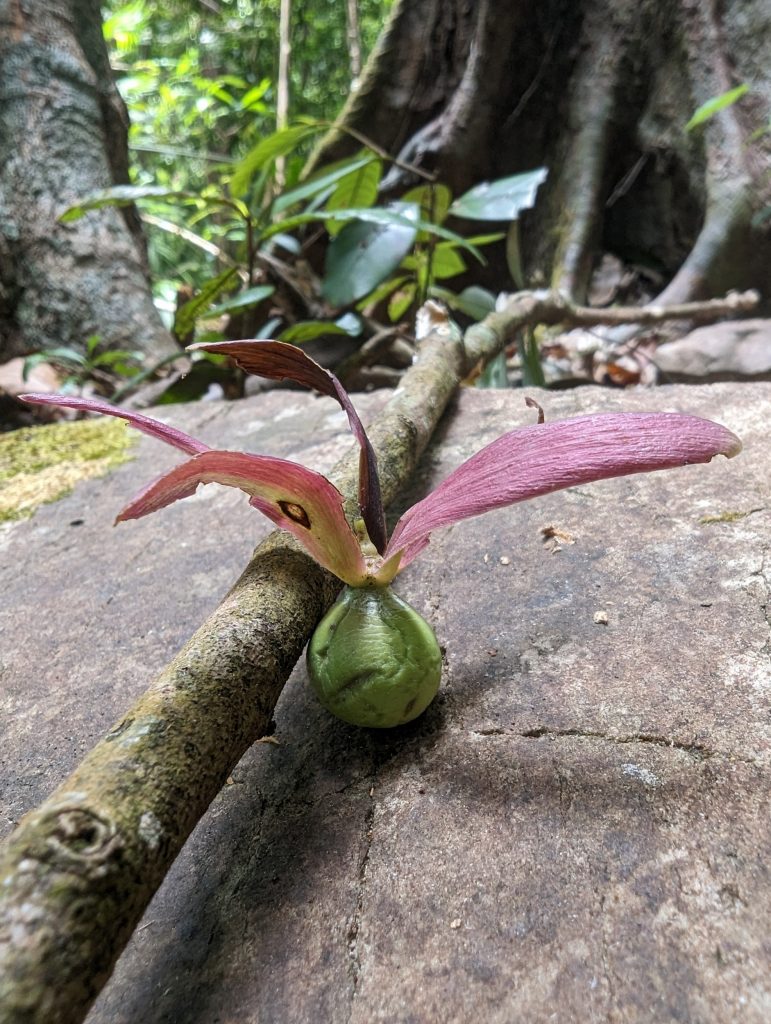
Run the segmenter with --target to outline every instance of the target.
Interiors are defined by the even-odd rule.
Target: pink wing
[[[106,402],[97,399],[81,398],[55,394],[43,394],[31,393],[20,396],[23,400],[32,404],[48,404],[77,409],[82,411],[99,413],[124,419],[132,426],[146,434],[180,449],[188,454],[193,455],[208,450],[208,446],[178,429],[164,424],[152,418],[139,413],[113,406]]]
[[[315,560],[345,582],[355,586],[365,582],[367,569],[359,544],[344,515],[342,495],[324,476],[292,462],[272,457],[213,450],[206,450],[165,474],[142,491],[117,517],[118,521],[142,517],[194,493],[199,485],[214,482],[239,488],[250,495],[252,505],[271,519],[277,525],[293,534]]]
[[[384,556],[388,560],[401,551],[400,570],[423,550],[433,530],[495,509],[567,487],[608,478],[710,461],[717,453],[730,457],[741,451],[741,442],[729,430],[711,421],[681,414],[595,414],[551,423],[528,426],[503,435],[467,460],[430,494],[407,511],[398,522]]]

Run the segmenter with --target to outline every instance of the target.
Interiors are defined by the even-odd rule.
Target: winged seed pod
[[[293,462],[269,456],[216,450],[182,432],[144,415],[97,400],[57,395],[27,394],[27,402],[62,406],[120,417],[139,430],[182,450],[189,458],[142,490],[117,517],[117,521],[139,518],[193,494],[199,485],[215,482],[240,488],[248,494],[251,505],[298,539],[312,557],[346,584],[339,600],[319,623],[308,647],[308,665],[311,684],[324,707],[351,724],[386,728],[410,721],[424,711],[438,691],[442,659],[432,630],[417,612],[390,591],[391,581],[427,547],[432,531],[489,511],[563,488],[614,477],[710,461],[715,455],[735,456],[741,449],[739,438],[718,423],[689,415],[646,413],[588,415],[550,423],[538,423],[504,434],[459,466],[433,492],[405,512],[388,540],[374,452],[348,394],[335,376],[292,345],[274,341],[254,340],[196,345],[192,347],[231,356],[243,371],[277,380],[287,379],[334,398],[342,407],[361,449],[358,498],[364,527],[356,531],[345,517],[343,496],[323,475]]]

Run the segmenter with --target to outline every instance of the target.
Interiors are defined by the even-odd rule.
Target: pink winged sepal
[[[379,553],[383,553],[387,541],[386,528],[376,456],[359,417],[346,391],[335,375],[321,366],[295,345],[273,340],[256,339],[250,340],[193,344],[189,350],[202,350],[217,354],[230,356],[244,372],[276,380],[289,380],[335,399],[346,413],[350,427],[361,448],[359,471],[359,504],[369,537]]]
[[[29,393],[20,396],[24,401],[34,404],[47,404],[60,406],[122,418],[135,428],[146,434],[180,449],[190,455],[194,455],[209,450],[209,446],[178,429],[139,413],[113,406],[101,400],[54,394]]]
[[[199,485],[214,482],[239,488],[250,495],[252,504],[279,526],[293,533],[316,561],[351,586],[360,585],[366,581],[367,568],[359,543],[344,515],[342,495],[325,477],[293,462],[272,457],[225,451],[208,450],[169,471],[142,491],[117,517],[118,521],[142,517],[194,493]]]
[[[358,541],[344,516],[342,495],[325,477],[300,465],[278,458],[212,450],[208,446],[180,430],[133,411],[119,408],[99,400],[58,395],[29,394],[20,396],[28,402],[63,406],[122,418],[137,429],[186,452],[195,457],[163,476],[140,493],[118,517],[118,521],[140,517],[194,493],[200,483],[216,482],[237,487],[250,494],[250,503],[279,526],[292,532],[316,561],[350,585],[359,585],[366,580],[367,567]]]
[[[591,415],[521,428],[498,438],[456,469],[437,489],[407,511],[397,523],[384,557],[389,560],[401,552],[400,571],[423,550],[433,530],[479,514],[567,487],[609,478],[709,461],[719,453],[730,457],[741,451],[741,442],[731,431],[709,420],[681,414],[632,413]]]

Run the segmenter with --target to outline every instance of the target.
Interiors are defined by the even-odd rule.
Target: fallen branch
[[[145,693],[46,802],[23,818],[7,843],[0,865],[0,1020],[5,1024],[75,1024],[84,1018],[148,903],[186,839],[246,749],[267,732],[278,696],[315,625],[333,600],[341,584],[297,548],[286,533],[276,533],[263,543],[228,596]],[[379,458],[384,499],[391,502],[408,480],[464,370],[460,333],[445,326],[424,339],[418,359],[368,434]],[[340,462],[331,477],[344,494],[356,495],[358,451]]]
[[[569,327],[619,326],[630,324],[645,326],[671,320],[688,320],[694,323],[706,323],[726,316],[749,313],[757,307],[761,297],[755,290],[739,293],[731,293],[724,298],[666,306],[654,304],[642,307],[623,307],[595,308],[578,306],[559,293],[547,291],[515,293],[503,310],[493,313],[465,333],[465,345],[467,356],[472,365],[488,359],[507,343],[517,331],[526,326],[547,325],[562,325]]]
[[[334,599],[340,584],[299,550],[285,533],[276,533],[263,543],[225,600],[145,693],[46,802],[24,817],[9,840],[0,863],[0,1000],[2,1024],[76,1024],[85,1016],[148,903],[186,839],[246,749],[267,732],[278,696],[315,625]],[[379,459],[384,500],[389,503],[406,484],[459,381],[479,360],[487,361],[498,352],[516,327],[535,322],[560,322],[570,317],[607,315],[608,310],[582,310],[553,295],[521,293],[504,309],[467,331],[464,348],[458,331],[436,315],[414,363],[368,434]],[[737,299],[650,311],[653,318],[691,316],[708,308],[715,317],[737,309]],[[343,459],[330,476],[345,495],[357,494],[358,451]],[[349,511],[355,515],[355,501],[349,497]],[[626,311],[638,319],[642,310]]]

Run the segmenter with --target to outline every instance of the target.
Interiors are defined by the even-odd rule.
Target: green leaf
[[[194,362],[188,372],[182,377],[177,379],[155,400],[156,404],[163,405],[195,401],[203,397],[212,384],[218,384],[224,388],[233,381],[233,372],[230,367],[221,365],[212,360],[200,359]]]
[[[432,296],[441,299],[451,308],[464,313],[475,321],[481,320],[495,309],[495,296],[487,290],[478,286],[470,286],[458,294],[441,287],[432,287],[431,292]]]
[[[38,364],[52,362],[67,369],[76,368],[85,370],[87,363],[85,357],[74,349],[60,347],[32,354],[24,359],[22,371],[22,377],[25,382],[29,375]]]
[[[467,237],[466,240],[469,244],[476,246],[482,246],[495,243],[505,238],[506,234],[503,232],[498,232],[496,233],[492,233]]]
[[[508,384],[507,364],[505,351],[500,351],[486,365],[476,382],[476,387],[482,389],[507,388]]]
[[[343,329],[352,337],[357,337],[361,336],[364,326],[359,316],[353,312],[346,312],[335,321],[335,324]]]
[[[321,293],[335,306],[344,306],[368,294],[397,268],[414,243],[417,232],[415,222],[418,216],[417,204],[403,206],[398,224],[389,219],[381,222],[356,220],[346,225],[328,246],[325,261],[325,276]]]
[[[331,321],[301,321],[287,328],[280,333],[277,340],[299,344],[326,335],[345,335],[350,336],[348,331],[343,327]]]
[[[517,219],[520,212],[533,206],[538,188],[546,179],[548,171],[544,168],[538,168],[531,171],[477,185],[453,203],[450,210],[453,215],[467,219],[501,221]]]
[[[277,214],[300,201],[314,196],[343,179],[348,175],[357,171],[376,160],[371,154],[353,161],[347,160],[333,170],[305,182],[301,185],[284,193],[277,198],[273,204],[273,212]]]
[[[255,334],[256,338],[273,339],[276,329],[282,322],[282,317],[272,317],[259,327]]]
[[[449,188],[442,184],[424,184],[411,189],[401,197],[401,202],[414,202],[419,205],[421,218],[432,223],[439,224],[443,223],[449,211],[452,200],[452,194]]]
[[[392,322],[399,320],[415,299],[416,291],[416,284],[410,283],[405,287],[396,292],[391,299],[388,305],[388,313]]]
[[[444,279],[456,276],[467,269],[465,262],[454,247],[448,243],[437,246],[433,252],[431,263],[431,273],[435,279]]]
[[[718,112],[732,105],[748,92],[750,87],[746,84],[742,84],[734,88],[708,100],[698,108],[685,126],[685,131],[688,132],[710,119]]]
[[[259,285],[241,292],[218,305],[205,310],[207,318],[215,318],[228,313],[253,307],[274,293],[275,287],[271,285]]]
[[[109,350],[95,356],[91,361],[91,366],[96,367],[105,367],[109,368],[126,367],[129,363],[141,364],[142,356],[141,352],[126,350]]]
[[[86,353],[88,357],[91,357],[95,352],[101,341],[101,336],[97,333],[89,336],[86,340]]]
[[[329,220],[346,222],[359,220],[384,226],[390,225],[414,228],[418,230],[426,230],[444,239],[455,242],[458,246],[472,253],[481,262],[485,262],[478,249],[461,236],[440,226],[431,224],[418,218],[414,220],[407,218],[403,212],[398,212],[399,203],[395,203],[389,208],[383,207],[361,208],[298,214],[265,229],[261,236],[263,240],[277,233],[291,230],[297,226],[322,220]],[[409,204],[410,208],[415,209],[414,204]]]
[[[89,211],[108,206],[115,206],[120,207],[129,205],[139,200],[149,198],[161,199],[176,198],[193,198],[191,193],[177,189],[170,189],[164,186],[154,185],[135,186],[131,185],[117,185],[87,197],[65,210],[57,219],[62,223],[71,223],[81,218]]]
[[[258,111],[262,106],[260,102],[272,84],[270,78],[263,78],[261,82],[247,91],[242,97],[240,103],[241,109],[246,110],[254,106]]]
[[[337,186],[325,205],[325,210],[343,210],[351,208],[368,208],[373,206],[377,198],[379,185],[382,175],[382,162],[375,159],[342,177]],[[339,232],[341,228],[338,223],[334,221],[327,225],[327,231],[333,236]]]
[[[519,221],[513,221],[510,225],[507,234],[505,249],[507,266],[515,287],[520,290],[525,289],[525,277],[522,258]]]
[[[236,166],[230,182],[231,195],[239,197],[246,193],[253,175],[278,157],[287,155],[307,139],[322,129],[322,125],[297,124],[277,131],[263,138]]]
[[[380,303],[382,301],[403,284],[409,280],[408,275],[402,275],[385,281],[366,295],[357,304],[356,308],[360,310],[366,307]]]
[[[177,338],[183,338],[192,331],[198,318],[209,308],[216,297],[232,283],[237,273],[236,268],[230,268],[209,281],[202,287],[198,295],[183,305],[176,313],[174,321],[173,332]]]
[[[540,356],[540,346],[531,328],[525,331],[521,332],[518,338],[518,348],[521,361],[522,375],[522,384],[526,387],[547,387]]]

